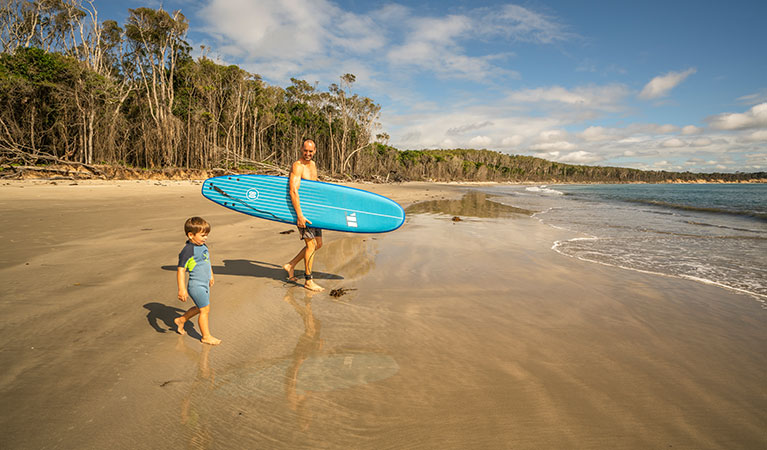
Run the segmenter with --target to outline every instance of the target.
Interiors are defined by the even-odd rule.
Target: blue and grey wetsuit
[[[189,273],[189,277],[187,285],[187,289],[193,301],[198,308],[202,308],[209,305],[209,297],[210,281],[212,274],[208,248],[205,244],[201,245],[196,245],[188,240],[179,255],[178,267],[184,267]]]

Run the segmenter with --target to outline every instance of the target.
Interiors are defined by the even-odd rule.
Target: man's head
[[[316,151],[316,145],[313,140],[307,139],[303,142],[302,149],[302,158],[306,161],[311,161]]]

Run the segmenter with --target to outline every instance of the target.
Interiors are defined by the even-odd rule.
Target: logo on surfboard
[[[246,193],[246,198],[251,201],[256,200],[259,198],[259,194],[258,190],[254,189],[249,189]]]
[[[357,228],[357,220],[356,213],[346,213],[346,218],[347,226]]]

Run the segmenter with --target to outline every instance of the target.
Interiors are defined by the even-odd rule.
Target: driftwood
[[[243,165],[253,166],[267,172],[270,172],[285,176],[289,175],[289,171],[279,166],[263,161],[258,161],[243,157],[235,155],[232,151],[228,150],[227,151],[231,159],[236,160],[238,164]],[[274,155],[274,152],[266,158],[267,159]]]
[[[32,172],[43,174],[53,174],[66,175],[63,179],[86,178],[92,177],[94,174],[87,172],[83,172],[70,168],[64,168],[40,166],[23,166],[9,165],[5,164],[5,165],[0,166],[3,170],[0,173],[0,179],[19,179],[24,178],[25,173]],[[62,179],[62,177],[57,178]]]
[[[4,163],[3,168],[22,168],[25,170],[59,172],[66,169],[47,168],[33,165],[39,161],[51,162],[58,165],[76,167],[81,167],[89,171],[94,175],[105,176],[104,172],[95,166],[80,162],[63,159],[53,156],[39,153],[31,154],[21,149],[13,148],[3,148],[0,155],[5,154],[0,160],[6,163],[13,162],[21,162],[25,165],[16,166]]]

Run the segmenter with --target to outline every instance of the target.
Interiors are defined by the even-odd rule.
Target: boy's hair
[[[184,225],[184,229],[186,236],[190,233],[195,234],[201,233],[199,232],[209,233],[211,228],[210,224],[204,219],[200,217],[195,216],[187,219]]]

